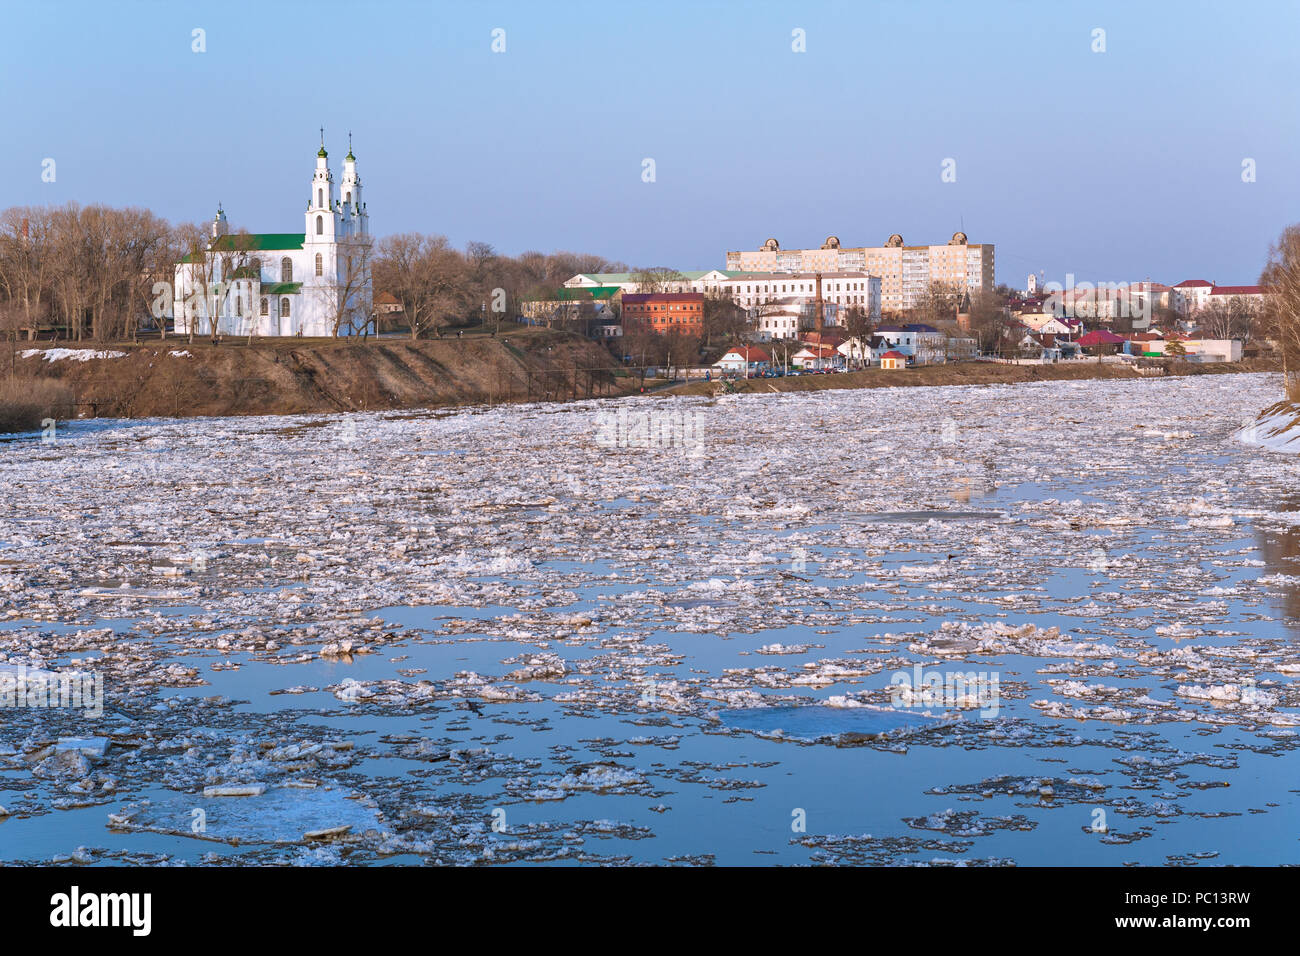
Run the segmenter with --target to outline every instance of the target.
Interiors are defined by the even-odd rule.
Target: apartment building
[[[776,238],[770,238],[757,250],[727,252],[726,272],[782,272],[801,273],[862,272],[881,277],[881,306],[886,311],[899,311],[914,306],[931,282],[939,282],[971,292],[993,288],[995,280],[994,248],[993,244],[970,244],[965,233],[958,232],[944,245],[907,246],[900,234],[891,235],[884,246],[843,248],[838,237],[830,235],[819,249],[782,250]]]

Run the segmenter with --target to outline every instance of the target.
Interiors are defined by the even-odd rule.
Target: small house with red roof
[[[891,348],[880,355],[880,366],[882,370],[901,370],[906,368],[907,358],[902,352]]]
[[[767,352],[760,348],[750,345],[738,345],[729,349],[713,366],[723,372],[742,374],[748,376],[756,373],[760,373],[770,366],[771,358]]]
[[[829,345],[810,344],[791,356],[791,363],[797,367],[809,370],[818,370],[832,368],[836,366],[839,355],[835,348]]]

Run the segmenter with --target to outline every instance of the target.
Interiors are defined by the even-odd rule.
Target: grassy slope
[[[250,346],[228,340],[218,347],[201,340],[189,345],[182,339],[140,346],[118,345],[96,347],[128,353],[122,358],[46,361],[39,356],[18,359],[19,373],[68,384],[80,403],[92,403],[98,416],[133,417],[268,414],[421,407],[572,396],[571,368],[614,369],[607,350],[576,336],[542,329],[513,329],[497,338],[481,335],[417,341],[384,338],[363,344],[332,340],[255,340]],[[586,374],[579,373],[579,393],[586,395]],[[189,351],[189,356],[174,356],[172,351]]]

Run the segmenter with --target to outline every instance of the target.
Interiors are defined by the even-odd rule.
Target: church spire
[[[322,144],[317,154],[316,164],[311,183],[309,199],[306,212],[305,229],[307,241],[317,241],[332,242],[337,234],[336,228],[338,211],[333,176],[328,165],[328,155],[324,146],[322,128]]]

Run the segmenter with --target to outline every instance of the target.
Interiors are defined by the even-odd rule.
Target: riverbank
[[[639,389],[636,378],[617,376],[618,367],[605,348],[582,337],[556,330],[515,328],[499,336],[480,334],[417,341],[389,338],[368,341],[287,339],[188,343],[182,338],[145,345],[32,348],[20,350],[14,359],[16,374],[28,380],[62,386],[70,396],[56,417],[185,417],[379,410],[561,399],[622,394]]]

